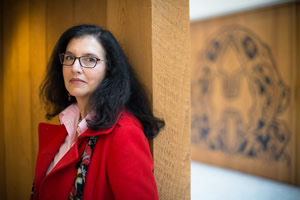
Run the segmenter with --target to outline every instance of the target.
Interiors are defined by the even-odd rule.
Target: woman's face
[[[86,102],[90,96],[105,77],[105,73],[106,69],[105,62],[99,60],[94,68],[83,68],[80,64],[79,59],[76,59],[73,65],[69,66],[63,65],[63,74],[65,86],[70,95],[76,97],[77,101],[82,100]],[[89,56],[93,56],[102,60],[106,59],[105,58],[105,52],[102,46],[94,37],[90,36],[82,36],[84,37],[74,38],[68,43],[65,54],[72,55],[78,57],[89,55]]]

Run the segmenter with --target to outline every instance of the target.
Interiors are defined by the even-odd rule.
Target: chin
[[[72,96],[76,98],[77,99],[84,99],[89,98],[90,95],[86,93],[72,92],[74,93],[70,93],[71,95]]]

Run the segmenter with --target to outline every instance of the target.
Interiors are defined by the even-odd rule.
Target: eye
[[[82,58],[84,59],[84,62],[92,63],[96,63],[97,61],[98,60],[94,57],[91,57],[90,56]]]
[[[65,60],[70,61],[70,60],[74,60],[74,56],[70,55],[65,55]]]

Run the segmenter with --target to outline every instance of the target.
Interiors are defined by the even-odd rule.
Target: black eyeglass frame
[[[63,64],[63,60],[65,55],[69,55],[69,54],[62,53],[57,56],[59,56],[59,60],[62,65],[71,66],[75,63],[76,59],[78,59],[81,67],[86,68],[95,68],[95,67],[98,63],[98,61],[102,61],[105,62],[105,60],[104,59],[100,59],[94,56],[83,56],[77,57],[73,55],[70,55],[71,56],[75,57],[75,58],[72,63],[73,64]],[[92,67],[87,67],[82,65],[81,60],[82,57],[92,57],[96,59],[95,65]]]

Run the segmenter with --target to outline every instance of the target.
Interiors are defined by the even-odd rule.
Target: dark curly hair
[[[41,99],[45,104],[46,113],[46,118],[50,119],[57,115],[71,104],[76,102],[75,97],[68,101],[68,92],[65,87],[62,71],[62,66],[59,60],[58,54],[64,53],[69,42],[74,38],[79,38],[85,36],[92,36],[101,44],[105,51],[106,69],[106,74],[104,80],[98,85],[96,89],[90,97],[86,109],[90,111],[94,110],[96,114],[93,119],[87,121],[89,128],[93,130],[105,129],[111,127],[115,122],[120,111],[124,108],[132,113],[140,121],[144,128],[144,132],[147,138],[154,138],[165,124],[163,120],[157,118],[153,115],[151,107],[143,88],[137,79],[125,55],[117,41],[111,32],[95,25],[78,25],[66,30],[59,39],[53,51],[49,62],[47,66],[46,76],[40,87],[40,95]]]

